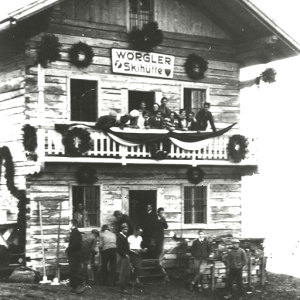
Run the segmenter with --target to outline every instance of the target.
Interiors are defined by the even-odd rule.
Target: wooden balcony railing
[[[79,157],[70,157],[65,154],[64,146],[62,143],[62,135],[53,129],[39,129],[38,133],[39,141],[39,156],[43,156],[43,161],[64,161],[87,162],[106,162],[127,164],[132,163],[184,164],[196,165],[205,163],[208,164],[219,164],[223,165],[234,164],[228,159],[227,146],[230,135],[223,135],[219,137],[213,138],[203,141],[203,148],[195,151],[188,151],[171,144],[170,151],[166,159],[158,161],[152,159],[149,151],[149,147],[144,144],[139,146],[129,147],[121,145],[116,142],[104,133],[100,131],[90,131],[92,140],[92,149],[86,153]],[[257,165],[257,138],[248,138],[248,153],[246,159],[238,164],[245,165]],[[163,149],[163,144],[160,142],[160,149]],[[79,142],[75,140],[75,144]]]

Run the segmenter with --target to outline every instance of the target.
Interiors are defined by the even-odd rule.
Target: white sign
[[[119,73],[137,75],[157,77],[168,78],[173,78],[174,60],[174,56],[167,55],[156,53],[152,53],[135,51],[120,49],[112,49],[112,69],[114,73]]]

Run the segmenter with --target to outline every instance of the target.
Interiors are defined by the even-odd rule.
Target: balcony
[[[89,129],[92,140],[92,149],[83,155],[76,157],[71,157],[65,154],[65,150],[62,141],[62,134],[52,129],[38,129],[38,149],[39,161],[44,162],[54,162],[107,163],[121,163],[122,165],[131,164],[155,164],[190,165],[194,166],[199,165],[248,165],[257,166],[257,139],[247,137],[249,142],[248,149],[249,151],[246,158],[239,163],[234,163],[229,160],[226,150],[230,135],[226,134],[221,136],[201,141],[201,145],[198,150],[191,151],[185,150],[171,143],[170,151],[166,159],[160,160],[156,160],[150,157],[149,146],[144,144],[137,146],[125,146],[118,143],[102,131]],[[160,149],[164,149],[162,141],[159,145]],[[134,129],[125,129],[132,132]],[[75,140],[75,145],[79,142]]]

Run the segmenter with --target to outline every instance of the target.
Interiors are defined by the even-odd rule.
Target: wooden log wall
[[[211,222],[206,225],[195,225],[187,226],[182,224],[182,186],[189,184],[186,178],[186,168],[181,166],[156,166],[144,165],[143,167],[131,165],[127,166],[102,164],[93,165],[97,171],[98,181],[94,184],[100,186],[100,227],[104,224],[110,224],[114,227],[116,221],[112,214],[120,205],[125,212],[128,207],[128,190],[157,190],[157,206],[165,208],[169,229],[165,231],[166,239],[166,250],[165,263],[166,267],[176,266],[180,248],[180,240],[176,240],[171,236],[181,237],[186,234],[196,235],[199,228],[207,228],[208,235],[213,236],[229,233],[240,236],[241,230],[241,187],[240,176],[234,167],[203,167],[206,174],[203,184],[208,186],[208,218]],[[26,253],[31,259],[31,264],[36,267],[41,267],[42,252],[38,210],[38,201],[41,202],[43,215],[45,251],[48,266],[53,268],[56,255],[56,249],[59,213],[59,201],[62,201],[60,248],[59,258],[66,259],[64,251],[67,246],[69,220],[73,217],[70,208],[70,186],[77,185],[76,176],[77,165],[71,164],[64,164],[46,163],[45,169],[38,174],[30,175],[27,182],[27,190],[30,200],[30,219],[28,223]]]
[[[209,29],[208,25],[203,27],[204,36],[175,32],[177,28],[171,28],[165,25],[164,38],[163,44],[156,48],[156,52],[167,54],[175,56],[174,76],[173,80],[113,74],[111,70],[111,47],[131,49],[126,26],[120,19],[121,9],[114,10],[113,17],[98,19],[99,20],[81,18],[74,20],[77,15],[71,15],[72,9],[68,6],[69,0],[64,5],[56,6],[54,15],[47,32],[57,35],[62,46],[62,60],[53,63],[46,69],[45,106],[45,117],[48,124],[68,121],[70,113],[68,109],[68,77],[88,77],[98,78],[101,90],[98,101],[101,108],[101,114],[107,113],[111,108],[118,112],[122,110],[124,92],[130,90],[160,92],[169,99],[169,107],[177,111],[181,108],[181,100],[182,87],[195,88],[209,88],[209,100],[212,105],[211,110],[214,116],[217,128],[223,128],[228,125],[239,120],[240,109],[239,100],[239,66],[235,58],[235,48],[231,41]],[[28,66],[26,77],[26,82],[28,94],[27,101],[27,118],[37,118],[37,66],[31,66],[36,58],[36,50],[42,34],[32,37],[27,44],[26,53]],[[92,65],[84,69],[79,69],[69,63],[68,52],[71,46],[79,41],[84,42],[91,46],[95,54]],[[185,72],[184,65],[188,53],[196,53],[209,61],[209,68],[204,79],[195,83],[188,78]],[[108,4],[107,11],[111,4],[106,1],[98,1],[101,5]],[[186,4],[185,9],[190,12],[191,8]],[[124,19],[124,12],[122,11],[122,20]],[[160,17],[161,23],[164,17]],[[81,1],[74,1],[75,4]]]
[[[14,180],[17,187],[21,189],[26,189],[25,169],[22,167],[25,157],[24,149],[22,143],[22,133],[21,129],[25,122],[25,78],[24,43],[23,39],[16,39],[2,36],[2,40],[0,50],[0,124],[1,128],[0,141],[0,147],[6,146],[9,148],[13,158],[15,169],[15,176]],[[7,189],[5,175],[5,167],[2,165],[0,180],[0,206],[9,207],[8,216],[8,221],[16,221],[18,212],[17,205],[18,200],[13,197]]]

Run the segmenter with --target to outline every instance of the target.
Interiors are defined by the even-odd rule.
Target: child
[[[233,296],[233,281],[235,278],[237,282],[237,286],[239,294],[239,300],[242,300],[242,296],[244,292],[242,273],[243,268],[247,263],[247,257],[245,251],[241,248],[239,248],[239,240],[237,239],[232,239],[233,247],[227,258],[228,266],[229,270],[228,279],[228,286],[229,294],[223,298],[227,299],[231,299]]]

